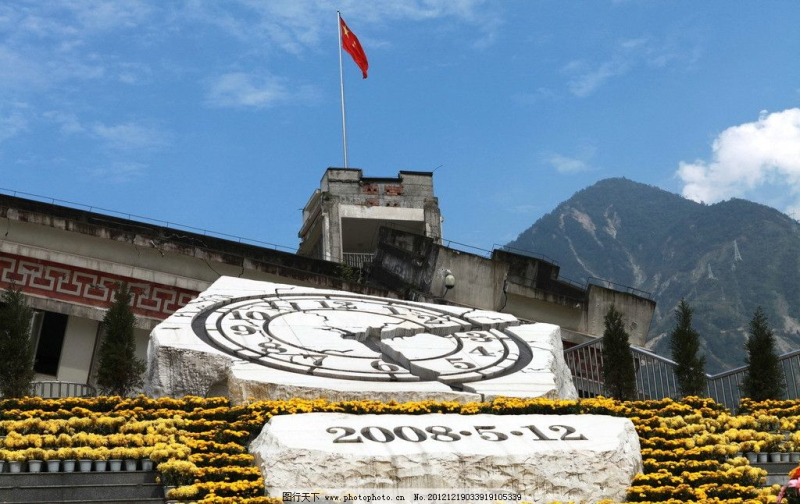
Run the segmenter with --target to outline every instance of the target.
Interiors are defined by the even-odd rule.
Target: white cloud
[[[91,177],[104,179],[106,181],[116,183],[123,183],[129,181],[142,175],[146,168],[146,165],[133,162],[115,162],[108,166],[88,170],[88,173]]]
[[[87,80],[103,78],[106,74],[106,70],[104,62],[96,55],[85,59],[78,56],[68,55],[65,57],[47,61],[44,69],[47,73],[48,83],[66,82],[74,79],[79,80]]]
[[[550,88],[540,87],[535,90],[536,91],[519,93],[512,97],[515,102],[525,105],[531,105],[554,98],[556,95]]]
[[[568,156],[555,152],[545,153],[543,157],[543,162],[555,169],[558,173],[567,175],[572,174],[593,171],[597,169],[591,162],[595,156],[597,151],[596,147],[589,141],[581,141],[573,150],[572,154]]]
[[[211,107],[256,108],[265,108],[288,103],[312,103],[318,100],[320,94],[314,86],[302,86],[290,88],[285,79],[266,75],[258,76],[240,72],[223,75],[213,80],[210,85],[206,97],[206,104]]]
[[[156,9],[152,6],[156,4],[141,0],[128,0],[124,1],[112,0],[72,0],[58,5],[71,13],[81,28],[96,31],[105,31],[112,30],[122,27],[131,27],[141,25]]]
[[[28,126],[28,122],[25,116],[19,111],[13,111],[8,114],[4,114],[0,115],[0,142],[4,141],[14,136],[23,131],[27,130]]]
[[[26,5],[5,5],[0,16],[0,25],[7,23],[12,24],[16,29],[14,34],[17,39],[25,37],[46,38],[58,38],[73,37],[77,39],[99,33],[141,25],[157,10],[151,2],[136,0],[119,1],[115,0],[71,0],[67,2],[52,2],[30,3]]]
[[[77,116],[73,113],[58,111],[47,111],[42,115],[48,120],[59,125],[60,131],[64,134],[72,134],[81,133],[85,131],[84,127],[81,124]]]
[[[726,129],[714,141],[712,146],[713,154],[711,161],[680,162],[677,174],[684,184],[682,194],[691,200],[709,203],[736,196],[751,195],[760,188],[768,186],[786,189],[786,196],[791,196],[794,201],[791,207],[798,206],[797,196],[800,192],[800,108],[792,108],[780,112],[768,113],[763,110],[757,121],[746,123]]]
[[[325,36],[335,30],[335,19],[329,0],[270,0],[238,0],[240,10],[230,8],[230,3],[217,4],[201,0],[189,0],[184,7],[184,17],[204,22],[217,27],[232,36],[250,43],[261,40],[263,47],[277,47],[294,55],[308,49],[316,49]],[[344,0],[337,5],[350,25],[354,18],[362,23],[354,29],[362,40],[367,40],[366,25],[380,25],[388,22],[405,20],[420,21],[438,19],[449,20],[475,26],[475,46],[485,46],[491,44],[501,23],[500,18],[491,2],[480,0],[375,0],[368,2],[353,0]]]
[[[96,79],[108,75],[103,48],[98,51],[94,41],[110,32],[136,27],[140,28],[136,35],[138,41],[150,30],[159,30],[155,25],[164,26],[152,15],[159,9],[158,4],[139,0],[118,1],[114,0],[71,0],[67,2],[31,2],[5,3],[0,6],[0,32],[4,33],[3,44],[0,48],[0,65],[4,70],[0,76],[0,86],[22,92],[43,88],[53,88],[73,79]]]
[[[588,163],[587,160],[581,159],[574,157],[568,157],[557,153],[551,155],[548,160],[548,163],[560,173],[565,174],[579,173],[594,170],[595,168]]]
[[[145,126],[131,122],[114,125],[96,124],[92,127],[91,131],[93,135],[103,140],[111,148],[118,150],[131,150],[150,149],[162,147],[169,144],[168,135],[159,129]]]
[[[581,62],[571,62],[568,67],[581,69],[576,76],[571,79],[568,83],[568,87],[571,93],[578,97],[585,97],[590,95],[599,87],[612,77],[626,73],[632,64],[626,59],[616,55],[614,58],[595,67],[591,68]]]
[[[598,63],[589,63],[583,60],[574,60],[567,63],[562,69],[564,73],[570,76],[567,85],[570,92],[577,97],[583,98],[590,95],[603,85],[613,78],[625,75],[635,68],[641,66],[662,69],[672,64],[684,63],[692,65],[700,56],[699,48],[693,43],[672,36],[661,40],[645,37],[621,40],[614,47],[610,55],[605,60]]]
[[[153,72],[149,65],[138,63],[120,63],[115,71],[117,75],[118,80],[123,83],[132,85],[148,83],[152,80]]]
[[[36,58],[29,57],[18,50],[7,46],[0,46],[0,68],[3,68],[3,72],[0,72],[0,87],[7,89],[24,89],[37,88],[47,84],[47,78],[45,70],[36,60]]]

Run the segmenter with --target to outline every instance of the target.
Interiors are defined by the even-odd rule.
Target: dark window
[[[34,368],[36,372],[48,375],[57,375],[59,362],[63,346],[68,319],[67,315],[51,312],[44,312],[35,358]]]

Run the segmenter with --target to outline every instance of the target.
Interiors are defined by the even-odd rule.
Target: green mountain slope
[[[775,330],[781,353],[796,349],[800,344],[800,225],[789,217],[769,207],[738,199],[707,205],[698,204],[666,191],[625,179],[606,179],[577,193],[539,220],[508,246],[553,256],[560,263],[562,275],[579,281],[589,276],[607,279],[653,293],[658,304],[647,345],[660,354],[669,356],[667,336],[674,323],[673,310],[683,296],[695,309],[694,323],[702,337],[709,372],[717,372],[744,364],[746,327],[757,305],[763,306]]]

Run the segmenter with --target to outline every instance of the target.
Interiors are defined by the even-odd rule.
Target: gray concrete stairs
[[[769,463],[751,463],[752,467],[757,467],[765,470],[768,472],[766,486],[777,484],[782,486],[788,482],[788,473],[793,469],[798,466],[798,462],[773,462]]]
[[[162,486],[156,483],[156,471],[122,471],[120,472],[26,473],[0,473],[0,502],[9,504],[24,503],[52,503],[56,504],[73,503],[158,503],[163,504],[165,500]]]

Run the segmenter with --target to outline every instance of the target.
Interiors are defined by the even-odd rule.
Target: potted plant
[[[157,468],[162,477],[162,480],[165,485],[174,487],[191,484],[194,480],[198,470],[197,466],[193,463],[187,460],[170,460],[170,461],[159,464]]]
[[[126,471],[137,471],[138,460],[140,457],[140,451],[135,448],[127,448],[124,453],[124,463]]]
[[[731,451],[732,453],[730,458],[734,458],[743,457],[744,455],[744,451],[742,447],[742,443],[736,442],[732,442],[731,445]]]
[[[25,456],[23,452],[16,450],[8,451],[9,473],[20,473],[22,469],[22,465],[25,460]]]
[[[62,468],[64,472],[74,472],[76,463],[76,456],[75,452],[72,448],[62,447],[57,450],[57,454],[58,458],[62,461]]]
[[[765,446],[763,451],[769,453],[769,462],[781,462],[780,449],[781,441],[783,440],[783,436],[779,434],[775,435],[771,435],[767,438]]]
[[[768,462],[769,455],[764,449],[766,442],[764,441],[755,441],[753,445],[753,450],[756,454],[757,458],[757,463],[764,463]]]
[[[149,457],[150,454],[153,448],[151,447],[145,447],[141,449],[142,459],[141,457],[142,471],[153,471],[153,461]]]
[[[58,450],[50,449],[44,451],[44,460],[46,461],[47,469],[48,473],[56,473],[60,471],[61,460],[60,459]]]
[[[102,447],[98,447],[93,450],[94,454],[94,467],[95,471],[100,472],[105,472],[108,464],[109,452],[108,448]]]
[[[30,448],[23,451],[25,460],[27,458],[28,466],[28,471],[32,473],[39,473],[44,463],[45,453],[43,449],[37,448]]]
[[[121,470],[126,448],[116,447],[109,450],[109,460],[108,458],[110,472],[117,472]]]
[[[176,487],[168,484],[158,473],[155,478],[155,482],[162,485],[164,498],[168,500],[169,499],[169,495]]]
[[[91,472],[93,463],[93,449],[86,447],[82,447],[75,450],[76,455],[78,459],[78,467],[81,472]]]
[[[757,417],[758,427],[759,430],[765,432],[775,432],[779,429],[780,425],[780,419],[775,415],[761,415]]]
[[[0,450],[0,473],[4,472],[5,467],[6,463],[8,460],[9,453],[7,450],[1,449]]]
[[[792,447],[791,441],[784,441],[780,443],[780,462],[784,462],[786,463],[790,462],[790,454]]]
[[[168,500],[168,502],[178,502],[195,499],[199,493],[197,488],[191,485],[186,485],[178,487],[167,487],[170,489],[165,492],[165,496]]]
[[[748,460],[752,464],[757,462],[757,456],[754,450],[754,441],[743,441],[739,443],[739,449]]]

